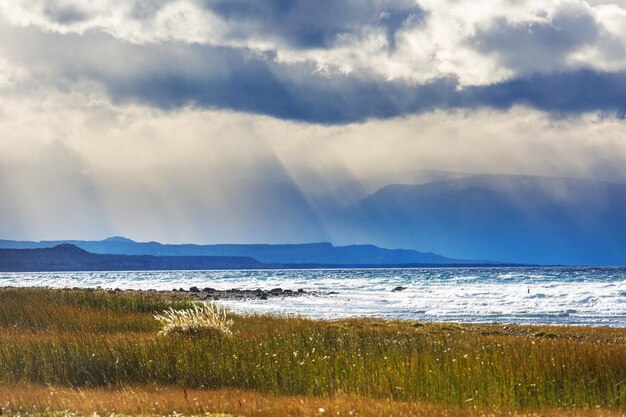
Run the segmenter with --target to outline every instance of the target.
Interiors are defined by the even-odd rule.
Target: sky
[[[99,239],[116,234],[143,241],[222,243],[335,241],[321,214],[326,206],[348,204],[389,183],[415,183],[437,175],[484,173],[547,175],[626,182],[626,1],[439,0],[0,0],[0,239]]]

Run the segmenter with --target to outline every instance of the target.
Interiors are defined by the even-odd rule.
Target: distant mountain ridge
[[[127,238],[117,236],[99,241],[81,241],[73,240],[32,242],[34,241],[22,241],[0,240],[0,248],[30,249],[39,248],[48,248],[63,244],[70,244],[92,253],[101,254],[169,256],[207,256],[250,257],[264,264],[333,265],[438,264],[460,264],[489,263],[489,261],[471,261],[450,259],[436,254],[403,249],[386,249],[371,245],[335,246],[329,243],[285,244],[226,244],[206,245],[184,244],[163,244],[156,242],[136,242]]]
[[[246,257],[204,257],[200,256],[180,257],[158,257],[147,255],[125,255],[93,254],[70,244],[62,244],[50,248],[34,249],[0,249],[0,271],[9,272],[86,271],[115,271],[138,270],[187,270],[238,269],[249,269],[263,267],[261,263],[254,259]]]
[[[61,244],[53,247],[34,249],[0,249],[0,272],[46,272],[77,271],[130,271],[201,270],[238,270],[271,269],[305,269],[363,267],[368,268],[440,267],[445,266],[472,266],[467,264],[429,264],[425,263],[413,264],[359,264],[355,265],[337,264],[292,264],[262,263],[252,258],[246,257],[210,256],[168,256],[96,254],[88,252],[71,244]],[[480,264],[480,266],[489,266],[493,264]]]

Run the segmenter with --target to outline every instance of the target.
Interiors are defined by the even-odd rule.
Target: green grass
[[[373,398],[519,409],[554,407],[587,407],[626,408],[626,329],[410,323],[397,321],[353,320],[330,322],[263,316],[234,316],[233,336],[157,336],[158,324],[151,315],[170,307],[183,308],[190,306],[188,299],[170,300],[156,294],[69,290],[0,289],[0,383],[29,383],[89,387],[152,384],[177,385],[193,388],[239,388],[277,395],[331,396],[337,394],[353,394]]]

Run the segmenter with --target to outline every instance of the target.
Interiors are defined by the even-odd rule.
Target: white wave
[[[444,321],[571,324],[626,326],[626,269],[618,268],[597,269],[543,268],[509,269],[452,268],[448,269],[398,269],[206,271],[88,272],[47,273],[0,273],[0,286],[89,287],[168,290],[193,286],[221,289],[269,289],[278,287],[324,293],[332,291],[338,294],[264,300],[224,301],[220,303],[236,311],[308,316],[318,318],[333,318],[366,316],[427,321]],[[391,292],[397,286],[407,287],[404,291]]]

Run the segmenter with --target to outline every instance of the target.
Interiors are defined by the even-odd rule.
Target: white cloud
[[[108,33],[122,40],[134,43],[143,43],[173,41],[205,43],[211,43],[219,39],[219,34],[225,30],[223,24],[210,13],[200,8],[192,2],[183,0],[167,2],[163,4],[155,3],[159,6],[148,19],[133,13],[139,1],[98,0],[83,1],[79,0],[19,0],[15,1],[0,3],[0,13],[12,24],[19,26],[35,26],[47,31],[65,34],[71,33],[102,32]]]
[[[0,58],[0,90],[5,89],[12,87],[17,83],[25,81],[28,76],[28,74],[26,70],[20,66],[14,64],[9,61]]]
[[[501,0],[421,0],[417,2],[428,14],[423,22],[417,22],[398,31],[395,50],[390,51],[380,34],[374,33],[339,45],[335,48],[321,51],[281,51],[280,55],[292,61],[304,58],[313,60],[323,66],[337,65],[353,70],[370,70],[392,79],[398,78],[421,83],[441,77],[456,77],[462,86],[487,85],[539,72],[564,71],[587,69],[606,71],[626,71],[626,9],[615,4],[592,6],[581,0],[558,0],[549,2],[532,0],[513,2]],[[491,35],[491,44],[485,45],[485,38]]]
[[[152,2],[149,8],[144,1],[96,0],[16,0],[0,3],[0,13],[14,25],[35,26],[43,30],[64,33],[106,32],[122,40],[135,43],[182,42],[251,49],[261,52],[275,51],[280,62],[314,62],[321,71],[358,72],[371,72],[388,79],[398,79],[421,83],[442,77],[456,77],[462,86],[489,84],[537,72],[574,70],[584,68],[608,71],[626,71],[626,10],[622,4],[576,0],[555,0],[548,2],[536,0],[509,1],[501,0],[418,0],[417,5],[424,11],[423,15],[407,12],[391,31],[384,19],[386,13],[406,9],[408,3],[392,0],[363,5],[363,15],[345,17],[346,31],[341,31],[324,15],[317,16],[314,8],[301,8],[310,12],[310,24],[320,26],[310,37],[328,36],[325,41],[304,39],[294,42],[294,33],[304,36],[305,26],[291,28],[288,21],[277,22],[278,16],[261,14],[257,16],[234,18],[218,13],[216,5],[188,0]],[[296,19],[293,14],[285,17]]]

